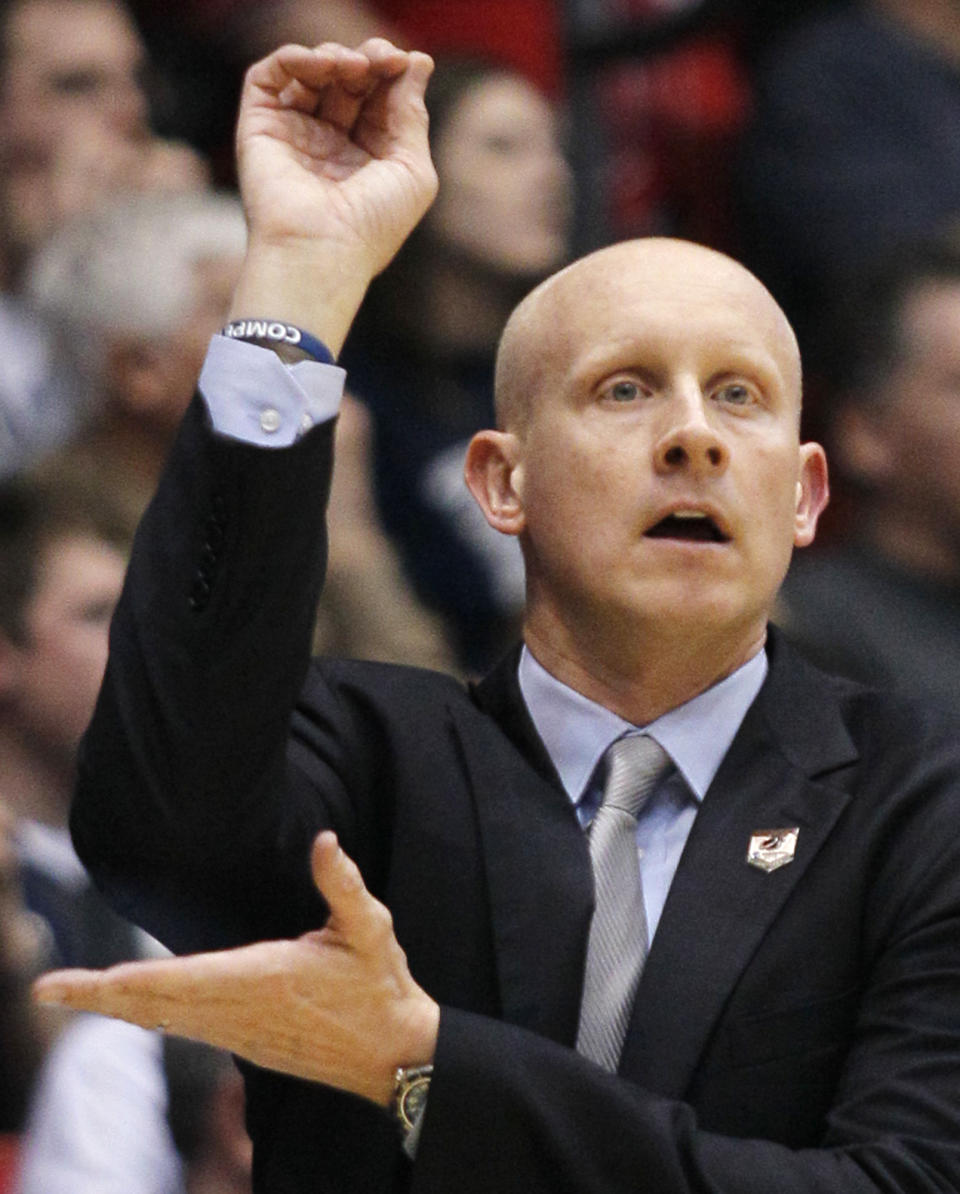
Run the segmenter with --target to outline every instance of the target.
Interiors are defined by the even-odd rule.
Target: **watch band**
[[[400,1126],[407,1132],[411,1131],[417,1123],[425,1104],[434,1068],[432,1064],[409,1067],[400,1067],[396,1070],[393,1096],[391,1108]]]

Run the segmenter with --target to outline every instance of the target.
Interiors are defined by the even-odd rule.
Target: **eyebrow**
[[[654,377],[664,372],[664,365],[670,366],[669,358],[663,353],[662,342],[655,337],[639,335],[608,342],[590,351],[571,375],[575,382],[585,382],[593,379],[600,380],[608,374],[623,370],[632,371]],[[791,388],[790,378],[774,355],[755,345],[735,344],[718,346],[715,351],[703,354],[711,378],[730,373],[758,374],[771,380],[778,379],[786,391]]]

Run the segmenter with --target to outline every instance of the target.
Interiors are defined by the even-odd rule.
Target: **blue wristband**
[[[253,319],[240,319],[227,324],[222,330],[221,334],[228,337],[245,341],[266,342],[279,346],[284,345],[299,349],[319,362],[327,364],[334,364],[336,359],[324,343],[309,333],[293,325],[275,320]]]

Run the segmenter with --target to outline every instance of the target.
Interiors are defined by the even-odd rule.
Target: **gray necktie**
[[[616,740],[606,752],[607,774],[602,800],[590,828],[590,854],[594,873],[595,907],[590,929],[576,1050],[612,1072],[616,1072],[636,989],[648,949],[648,934],[636,845],[637,817],[670,759],[656,741],[644,735],[633,735]]]

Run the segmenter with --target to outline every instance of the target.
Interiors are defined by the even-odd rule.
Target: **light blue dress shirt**
[[[600,802],[600,781],[596,778],[598,766],[610,743],[630,730],[644,730],[662,746],[674,764],[657,786],[638,820],[637,843],[649,936],[652,941],[685,844],[701,802],[766,675],[768,662],[762,649],[728,677],[644,727],[636,727],[609,710],[572,689],[547,672],[525,646],[519,664],[519,680],[522,696],[570,799],[576,803],[582,824],[588,823]]]
[[[241,441],[266,447],[279,448],[289,446],[314,425],[332,418],[338,413],[346,372],[337,366],[308,361],[287,365],[271,349],[216,334],[211,340],[198,384],[216,432]]]

